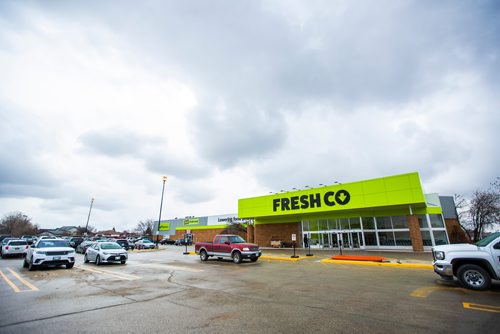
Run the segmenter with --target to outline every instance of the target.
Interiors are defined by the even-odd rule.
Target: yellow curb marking
[[[410,264],[390,263],[378,262],[360,261],[338,260],[325,259],[320,262],[335,264],[351,264],[369,266],[391,267],[398,268],[404,268],[425,269],[433,269],[433,266],[430,264]]]
[[[127,274],[117,274],[109,271],[92,269],[90,268],[78,266],[74,266],[77,268],[83,270],[107,275],[116,277],[121,279],[128,280],[136,280],[141,279],[141,277]]]
[[[39,289],[25,280],[16,273],[16,272],[9,268],[7,268],[12,274],[13,275],[21,282],[26,286],[32,290],[33,291],[39,291]]]
[[[476,310],[489,312],[496,313],[500,313],[500,306],[485,305],[479,304],[469,303],[463,302],[463,307],[466,309],[471,309]]]

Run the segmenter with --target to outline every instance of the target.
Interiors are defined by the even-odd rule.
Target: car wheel
[[[242,260],[242,256],[240,252],[238,251],[237,251],[233,253],[232,258],[234,263],[239,264],[240,264]]]
[[[23,264],[23,268],[28,268],[28,261],[27,263],[26,258],[24,258]]]
[[[34,265],[33,264],[33,256],[30,261],[29,263],[28,261],[28,270],[30,271],[34,271],[36,269]]]
[[[121,261],[122,266],[123,265],[126,264],[126,261]]]
[[[85,254],[84,259],[84,263],[89,263],[89,261],[87,255],[88,254]]]
[[[98,265],[101,265],[101,263],[99,255],[97,255],[96,258],[95,262],[97,266]]]
[[[67,263],[66,265],[66,269],[70,269],[73,268],[74,264],[75,263]]]
[[[207,261],[208,259],[208,255],[206,251],[205,250],[201,250],[200,253],[200,257],[201,261]]]
[[[476,265],[470,264],[466,264],[459,267],[457,274],[458,279],[463,286],[470,289],[477,290],[486,290],[490,287],[491,283],[491,279],[487,271],[481,267]]]
[[[251,262],[256,262],[258,259],[258,257],[256,256],[254,256],[250,258]]]
[[[1,255],[2,259],[5,259],[6,258],[5,254],[2,253]]]

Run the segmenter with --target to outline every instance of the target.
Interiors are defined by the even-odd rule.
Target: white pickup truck
[[[479,241],[475,244],[454,244],[437,246],[432,249],[434,271],[446,280],[453,280],[453,276],[457,277],[461,284],[467,288],[477,290],[485,290],[490,288],[492,279],[500,280],[500,232],[497,232]]]

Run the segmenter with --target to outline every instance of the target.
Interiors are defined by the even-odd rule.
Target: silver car
[[[27,253],[28,245],[27,241],[22,239],[15,239],[11,240],[8,240],[6,244],[2,246],[1,258],[5,258],[8,256],[13,256],[15,255],[24,257]]]
[[[123,249],[120,245],[114,242],[99,242],[94,244],[87,248],[84,258],[84,262],[87,263],[90,261],[94,262],[98,265],[105,263],[118,263],[125,264],[128,259],[128,255],[127,251]]]

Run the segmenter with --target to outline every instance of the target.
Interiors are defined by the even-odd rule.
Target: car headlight
[[[45,255],[46,255],[46,252],[44,251],[35,251],[36,254]]]
[[[247,247],[245,247],[241,250],[245,251],[249,251],[250,249]]]
[[[103,252],[103,255],[108,255],[110,253],[107,252]]]
[[[435,254],[435,258],[438,260],[444,260],[445,258],[445,253],[442,251],[436,251]]]

